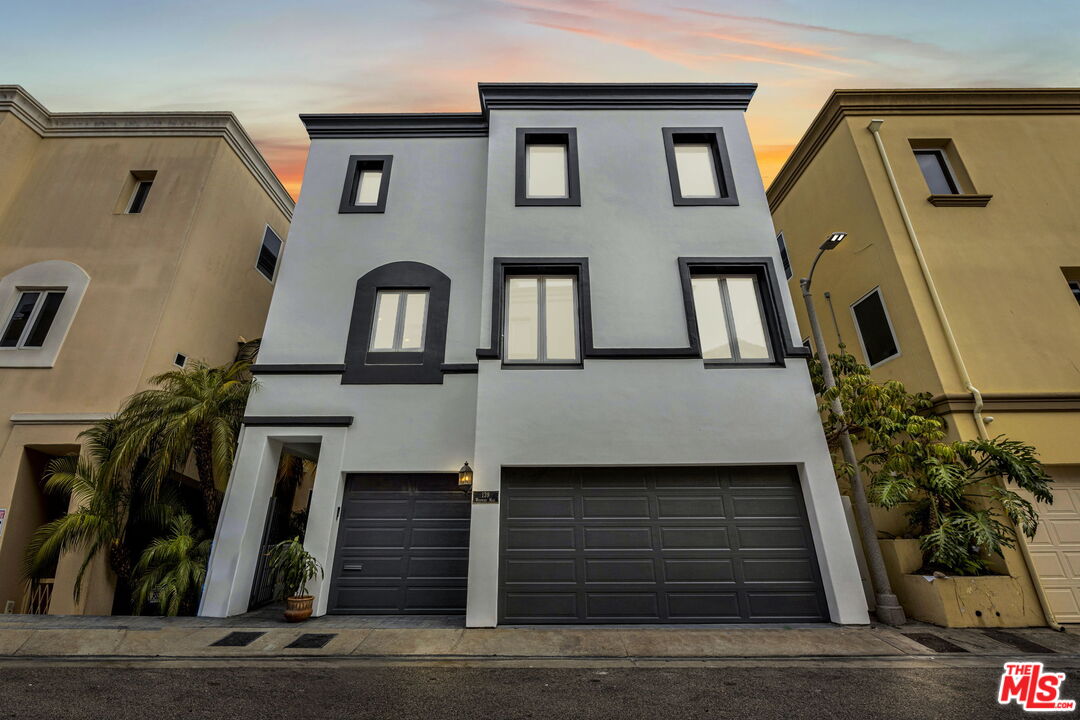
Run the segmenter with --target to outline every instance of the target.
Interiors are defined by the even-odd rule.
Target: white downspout
[[[989,440],[989,435],[982,415],[983,405],[982,395],[972,382],[923,253],[910,217],[902,197],[879,132],[884,120],[872,119],[867,127],[873,136],[893,194],[921,271],[922,276],[929,292],[935,312],[943,330],[950,351],[964,387],[971,393],[974,401],[973,416],[979,436],[984,440]],[[1063,630],[1062,626],[1057,622],[1046,596],[1029,550],[1027,542],[1022,532],[1017,532],[1018,545],[1037,594],[1045,618],[1049,626],[1056,630]]]

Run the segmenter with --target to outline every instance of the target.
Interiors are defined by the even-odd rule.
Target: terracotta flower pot
[[[292,597],[286,598],[286,609],[284,613],[285,619],[289,622],[301,622],[307,619],[312,615],[313,609],[313,596],[307,595],[308,596]]]

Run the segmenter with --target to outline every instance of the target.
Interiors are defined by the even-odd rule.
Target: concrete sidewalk
[[[292,626],[269,614],[225,619],[129,617],[0,616],[0,658],[222,658],[343,657],[394,660],[425,659],[585,658],[596,659],[670,658],[674,659],[763,658],[900,658],[945,655],[957,658],[964,656],[1009,657],[1044,655],[1080,657],[1080,633],[1071,630],[1063,633],[1044,629],[948,629],[914,623],[898,628],[877,625],[860,627],[825,625],[783,626],[706,626],[502,627],[494,629],[464,629],[459,618],[322,617]]]

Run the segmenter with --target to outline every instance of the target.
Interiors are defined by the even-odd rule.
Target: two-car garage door
[[[791,468],[536,468],[503,470],[500,507],[499,622],[510,624],[555,623],[663,623],[806,622],[826,620],[828,614],[799,482]],[[463,613],[466,604],[471,507],[468,495],[456,489],[456,476],[440,475],[349,475],[343,498],[329,609],[337,613]]]
[[[503,471],[499,610],[502,623],[617,623],[806,622],[827,620],[827,609],[801,491],[792,468],[669,468],[507,469]]]

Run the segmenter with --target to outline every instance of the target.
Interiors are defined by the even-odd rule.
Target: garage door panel
[[[584,566],[586,583],[655,583],[657,579],[654,561],[650,559],[610,559],[606,558],[594,559],[585,558]]]
[[[638,519],[648,519],[650,515],[649,497],[644,494],[636,496],[597,496],[583,495],[582,500],[582,518],[587,520],[604,519],[610,518],[617,519],[633,518]]]
[[[658,493],[657,500],[658,507],[657,514],[658,519],[665,520],[685,519],[689,520],[712,519],[724,519],[726,515],[724,499],[718,496],[666,496]]]
[[[734,560],[702,559],[668,559],[663,562],[665,580],[669,584],[711,582],[735,582]]]
[[[557,483],[551,472],[544,475],[548,490],[530,483],[533,473],[504,469],[500,579],[500,622],[516,623],[807,621],[827,618],[820,577],[797,477],[792,469],[670,468],[621,469],[563,468],[565,483]],[[516,502],[525,497],[532,502],[547,495],[571,502],[574,513],[552,518],[523,517]],[[644,483],[644,491],[626,491],[628,481]]]
[[[329,611],[335,613],[464,613],[467,585],[470,505],[466,494],[456,490],[456,474],[435,475],[351,475],[347,478],[330,594]]]
[[[551,528],[545,527],[517,527],[506,531],[504,546],[509,551],[522,550],[563,550],[572,551],[575,547],[574,529],[570,527]]]
[[[670,617],[678,619],[699,619],[711,622],[719,620],[740,620],[742,616],[739,605],[737,592],[726,592],[724,593],[668,593],[667,598]]]
[[[510,498],[503,501],[507,503],[506,512],[510,519],[532,520],[559,519],[573,519],[575,514],[575,501],[572,495],[568,494],[564,496],[530,496],[526,495]]]
[[[654,592],[621,592],[619,593],[588,593],[586,599],[586,612],[587,616],[596,620],[611,619],[625,620],[632,618],[644,618],[649,619],[658,617],[660,613],[658,594]]]
[[[516,559],[505,562],[503,582],[507,584],[522,583],[574,583],[578,582],[577,571],[577,561],[573,559],[540,559],[534,560]]]

